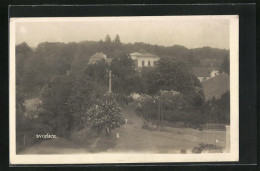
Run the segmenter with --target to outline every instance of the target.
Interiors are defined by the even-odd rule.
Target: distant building
[[[137,67],[151,67],[155,66],[157,62],[159,59],[160,58],[156,55],[155,55],[148,53],[144,53],[132,52],[134,53],[130,53],[130,56],[132,60],[134,60]]]
[[[107,58],[106,54],[105,54],[101,52],[98,52],[96,53],[90,57],[89,62],[89,64],[94,64],[103,59],[109,64],[112,62],[112,58]]]
[[[218,75],[219,75],[220,72],[217,70],[213,68],[199,67],[193,67],[192,69],[193,73],[200,81],[201,82],[205,81]]]

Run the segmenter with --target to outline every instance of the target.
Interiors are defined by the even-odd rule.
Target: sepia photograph
[[[238,74],[238,16],[233,15],[213,16],[146,16],[124,17],[98,17],[10,18],[10,54],[9,58],[10,72],[10,117],[10,164],[74,164],[119,163],[206,162],[239,161],[239,128],[238,121],[239,115]]]

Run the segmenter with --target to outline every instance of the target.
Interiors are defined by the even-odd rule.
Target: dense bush
[[[229,124],[230,122],[230,92],[228,91],[222,95],[220,99],[216,99],[214,98],[205,102],[202,106],[200,111],[203,116],[205,124],[206,122],[211,123],[220,123]]]
[[[190,109],[189,105],[190,105],[188,101],[185,100],[184,96],[180,93],[172,90],[172,91],[161,90],[156,96],[145,95],[145,94],[141,95],[135,102],[136,106],[136,112],[140,115],[146,120],[152,119],[154,120],[158,120],[158,116],[160,120],[166,120],[172,122],[178,122],[193,123],[193,121],[189,115],[191,114],[189,110]],[[160,116],[157,115],[159,115],[160,112]]]
[[[187,123],[184,125],[189,125],[196,128],[205,123],[222,123],[229,124],[229,114],[230,116],[229,107],[229,94],[228,92],[223,95],[221,99],[217,100],[213,98],[211,101],[205,102],[200,106],[194,106],[188,98],[184,95],[178,92],[171,90],[172,91],[161,90],[158,94],[154,96],[143,94],[135,101],[135,106],[136,112],[146,120],[152,119],[153,120],[162,119],[173,123],[180,122]]]
[[[165,57],[160,59],[155,67],[151,68],[146,68],[142,69],[141,74],[141,83],[142,91],[147,94],[153,95],[159,92],[159,90],[176,91],[182,93],[191,104],[195,105],[200,106],[204,100],[204,94],[202,90],[202,86],[200,82],[190,71],[190,67],[181,60],[168,57]]]
[[[123,56],[119,56],[113,59],[111,63],[112,79],[112,91],[127,96],[134,92],[136,92],[139,87],[139,84],[140,80],[138,72],[135,70],[135,66],[134,62],[130,57],[125,54],[121,55]]]
[[[110,130],[119,127],[124,124],[124,120],[121,113],[121,108],[119,104],[116,100],[116,96],[112,93],[109,92],[104,94],[101,98],[97,100],[97,102],[88,109],[85,116],[87,120],[87,122],[92,128],[98,130],[96,131],[100,132],[104,129],[106,129],[107,134],[110,135]]]

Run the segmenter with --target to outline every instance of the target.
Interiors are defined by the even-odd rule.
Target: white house
[[[156,55],[148,53],[144,53],[132,52],[134,53],[130,53],[130,56],[132,60],[134,60],[138,68],[139,67],[152,67],[156,64],[159,59],[160,58]]]
[[[205,81],[216,76],[220,74],[221,73],[217,70],[213,68],[199,67],[194,67],[192,68],[193,72],[193,73],[200,81],[201,82]]]

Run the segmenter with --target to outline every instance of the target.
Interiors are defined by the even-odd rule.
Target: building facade
[[[130,53],[130,56],[132,60],[134,60],[137,67],[151,67],[155,66],[157,62],[159,59],[160,58],[156,55],[155,55],[148,53],[144,53],[132,52],[134,53]]]

